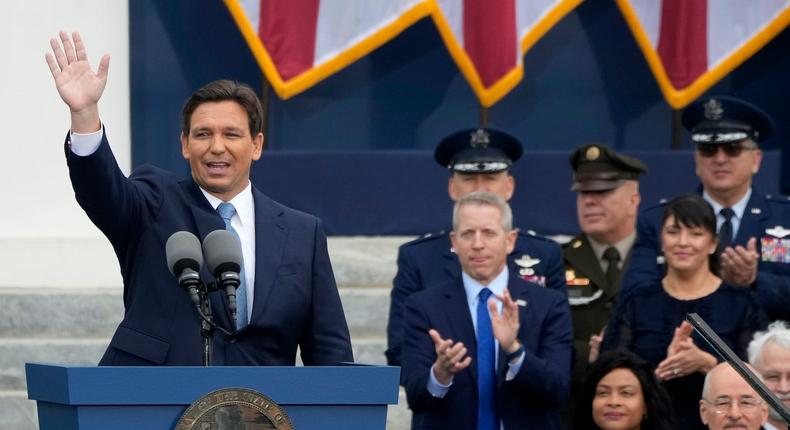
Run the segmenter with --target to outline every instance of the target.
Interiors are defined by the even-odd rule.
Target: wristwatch
[[[523,354],[525,350],[523,344],[519,343],[519,348],[514,351],[510,353],[506,353],[506,358],[507,362],[509,362],[521,356],[522,352]]]

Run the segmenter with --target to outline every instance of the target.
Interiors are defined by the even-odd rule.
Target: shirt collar
[[[616,248],[621,257],[620,261],[623,262],[634,244],[636,237],[636,232],[634,229],[630,234],[620,241],[612,245],[608,245],[597,241],[588,235],[587,238],[596,257],[599,261],[603,259],[603,255],[606,249],[612,246]]]
[[[252,222],[254,218],[254,204],[251,186],[251,182],[248,182],[248,185],[228,202],[232,204],[236,209],[236,213],[242,226],[248,222]],[[224,201],[222,200],[200,187],[201,191],[208,201],[214,210]]]
[[[507,265],[506,264],[502,271],[485,287],[466,273],[462,271],[462,279],[467,299],[467,303],[472,304],[477,300],[480,292],[483,288],[488,288],[496,295],[501,297],[508,283],[509,274]]]
[[[738,220],[742,219],[752,193],[752,189],[750,187],[746,194],[737,202],[731,207],[735,215]],[[720,210],[725,207],[724,206],[715,201],[706,191],[703,191],[703,197],[712,207],[718,218]]]

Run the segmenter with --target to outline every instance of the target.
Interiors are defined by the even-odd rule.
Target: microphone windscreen
[[[203,263],[203,256],[199,239],[193,233],[186,231],[178,231],[170,236],[166,243],[166,256],[168,268],[176,277],[180,276],[183,270],[188,268],[198,272]]]
[[[240,243],[238,238],[230,232],[226,230],[215,230],[207,235],[203,242],[203,251],[209,270],[214,276],[218,276],[222,273],[228,271],[240,273],[243,262],[243,256]]]

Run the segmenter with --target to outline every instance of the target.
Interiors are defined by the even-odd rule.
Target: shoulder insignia
[[[525,254],[519,258],[514,261],[517,266],[524,268],[530,268],[541,262],[541,260],[536,258],[531,258],[529,255]]]
[[[435,232],[427,233],[412,240],[407,242],[402,245],[404,247],[409,247],[421,244],[427,242],[429,242],[440,239],[447,236],[446,231],[439,231]]]

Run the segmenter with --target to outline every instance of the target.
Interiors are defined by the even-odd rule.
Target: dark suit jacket
[[[476,338],[461,277],[457,278],[438,287],[427,289],[408,298],[405,305],[402,377],[409,405],[415,415],[415,429],[476,429],[477,409],[476,358]],[[501,349],[498,359],[499,370],[498,397],[501,418],[506,429],[533,429],[548,430],[560,428],[558,409],[568,396],[572,347],[572,326],[567,298],[561,293],[540,287],[511,276],[507,286],[513,299],[526,301],[526,306],[520,306],[520,327],[518,337],[526,349],[525,357],[519,372],[513,380],[505,382],[507,369],[506,360]],[[455,375],[452,385],[444,398],[435,398],[426,390],[430,369],[436,358],[434,345],[428,334],[430,328],[436,329],[443,337],[463,342],[472,358],[472,365]]]
[[[166,264],[165,243],[172,233],[183,230],[193,232],[201,241],[212,231],[225,228],[223,221],[207,201],[194,181],[190,179],[180,181],[171,173],[149,166],[140,167],[127,179],[119,169],[105,136],[97,151],[90,156],[80,157],[71,152],[67,137],[66,154],[72,183],[77,200],[93,222],[109,239],[117,255],[123,279],[125,315],[101,360],[100,365],[200,365],[202,354],[199,317],[186,292],[181,290]],[[317,218],[285,207],[273,201],[254,188],[256,258],[254,296],[250,324],[234,337],[228,338],[216,331],[214,337],[214,365],[294,365],[298,345],[305,365],[330,365],[353,360],[348,330],[327,252],[325,235]],[[210,293],[212,310],[216,323],[230,331],[230,317],[225,297],[218,292]],[[208,283],[214,279],[204,266],[200,278]]]
[[[386,353],[388,365],[401,365],[401,345],[403,330],[403,305],[408,296],[424,289],[441,285],[461,275],[461,267],[457,257],[451,250],[451,241],[447,232],[433,235],[428,235],[402,245],[399,249],[398,260],[398,271],[393,282],[387,331],[388,345]],[[519,231],[514,249],[507,258],[511,276],[537,283],[565,294],[565,280],[562,263],[562,256],[559,244],[549,239]]]
[[[790,319],[790,260],[780,261],[762,249],[763,242],[779,239],[768,232],[779,225],[785,229],[790,228],[790,201],[784,196],[768,196],[753,189],[733,244],[745,246],[749,239],[754,236],[757,240],[757,249],[761,256],[758,267],[757,281],[752,285],[756,300],[764,309],[770,320],[781,319],[786,320]],[[623,277],[622,288],[624,292],[637,285],[659,281],[664,275],[664,264],[657,264],[657,258],[661,256],[660,241],[661,221],[666,201],[640,211],[637,224],[637,238],[632,251],[631,261]],[[784,238],[784,248],[790,247],[790,236]]]

